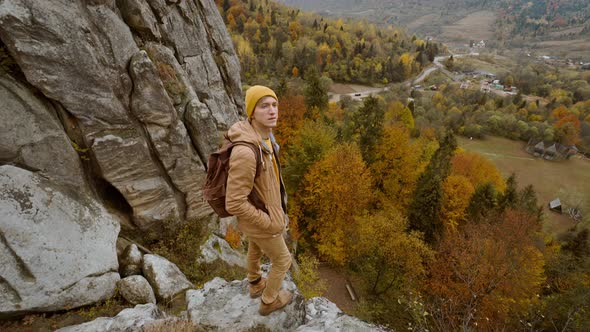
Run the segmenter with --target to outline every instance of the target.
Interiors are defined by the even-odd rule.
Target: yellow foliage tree
[[[400,63],[402,64],[403,68],[404,78],[406,78],[410,77],[412,73],[414,60],[414,56],[412,54],[408,53],[403,53],[400,57]]]
[[[392,290],[413,288],[425,275],[425,263],[431,260],[434,256],[432,250],[423,242],[417,232],[407,232],[407,221],[395,207],[389,205],[375,215],[366,215],[357,218],[358,228],[358,239],[353,247],[351,254],[353,262],[360,274],[361,278],[365,283],[367,291],[373,295],[382,295]]]
[[[301,200],[306,212],[306,224],[313,237],[317,242],[317,247],[319,254],[330,262],[337,265],[343,265],[347,259],[347,253],[351,240],[356,228],[355,215],[359,215],[368,205],[371,195],[371,178],[363,160],[359,148],[352,144],[345,144],[336,147],[325,155],[323,159],[311,166],[304,180],[304,188]]]
[[[394,206],[404,212],[409,205],[420,173],[424,168],[428,160],[421,160],[422,154],[421,145],[412,143],[410,137],[409,129],[402,126],[386,126],[384,130],[382,142],[376,149],[376,161],[371,165],[376,183],[376,187],[383,193],[382,201],[391,201]]]
[[[385,124],[394,124],[397,122],[401,122],[406,128],[413,129],[415,125],[413,116],[410,109],[402,104],[402,103],[398,101],[394,101],[388,105],[387,110],[384,116]]]
[[[443,183],[443,201],[441,211],[441,218],[448,231],[455,232],[460,222],[464,219],[465,211],[469,204],[471,197],[475,191],[473,186],[468,179],[460,175],[449,175]]]

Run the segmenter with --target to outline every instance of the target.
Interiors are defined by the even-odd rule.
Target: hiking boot
[[[284,290],[280,290],[278,295],[275,301],[269,304],[267,304],[262,301],[261,302],[259,310],[259,315],[266,316],[273,312],[283,308],[291,302],[293,298],[293,294],[291,292]]]
[[[266,278],[262,278],[255,284],[250,284],[249,287],[250,297],[253,298],[257,298],[261,296],[263,292],[266,287],[267,280]]]

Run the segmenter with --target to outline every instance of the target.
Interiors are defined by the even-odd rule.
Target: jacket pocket
[[[277,234],[283,232],[285,228],[285,217],[284,213],[280,207],[271,206],[269,208],[271,223],[271,225],[268,231],[273,234]]]

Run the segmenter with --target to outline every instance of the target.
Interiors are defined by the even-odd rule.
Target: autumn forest
[[[362,21],[325,18],[266,0],[216,0],[242,64],[242,80],[246,85],[265,84],[276,90],[280,100],[280,122],[274,133],[282,147],[281,160],[289,197],[290,234],[297,242],[298,261],[325,262],[353,279],[360,297],[354,316],[397,330],[428,331],[590,331],[590,243],[588,215],[563,234],[549,234],[542,229],[546,215],[532,185],[520,186],[516,175],[505,177],[492,162],[481,155],[458,147],[456,135],[477,139],[492,135],[523,141],[535,140],[556,142],[569,146],[576,144],[581,152],[590,152],[590,75],[585,71],[566,76],[553,68],[523,63],[501,79],[519,88],[519,94],[504,97],[463,89],[441,79],[435,91],[412,91],[403,84],[447,51],[444,45],[407,34],[403,28],[378,26]],[[388,92],[358,100],[348,97],[329,103],[328,90],[332,82],[388,86]],[[303,288],[308,296],[321,295],[322,288],[309,281]],[[469,65],[457,60],[454,71]],[[314,280],[311,268],[307,280]],[[523,94],[539,97],[527,99]]]

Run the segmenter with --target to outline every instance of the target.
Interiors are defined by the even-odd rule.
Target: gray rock
[[[161,22],[160,29],[165,45],[172,45],[179,62],[184,68],[191,83],[201,102],[207,106],[215,118],[220,128],[226,128],[238,120],[238,112],[244,108],[239,75],[240,70],[239,63],[231,39],[219,14],[214,2],[210,0],[186,1],[179,2],[173,6],[168,6],[161,0],[148,0],[157,18]]]
[[[137,245],[132,243],[127,246],[121,256],[120,261],[120,265],[141,265],[143,255],[137,246]]]
[[[260,299],[250,299],[247,280],[228,282],[220,278],[216,278],[206,284],[202,289],[187,291],[187,308],[190,320],[197,326],[225,331],[246,331],[262,327],[271,330],[293,330],[304,323],[305,312],[304,307],[304,297],[296,291],[293,301],[283,309],[275,312],[265,317],[258,314]],[[283,282],[283,289],[295,291],[296,285],[287,280]]]
[[[51,311],[77,307],[110,298],[114,293],[119,276],[115,245],[120,226],[109,213],[94,200],[65,186],[61,186],[31,172],[8,165],[0,166],[0,251],[0,317],[33,312]]]
[[[183,119],[185,107],[188,101],[198,98],[188,78],[184,69],[179,63],[171,49],[160,44],[149,42],[145,44],[145,49],[156,67],[166,91],[172,100],[180,117]]]
[[[98,165],[101,175],[119,190],[133,209],[133,223],[144,231],[161,229],[164,223],[179,219],[181,215],[180,207],[172,187],[162,175],[158,166],[154,164],[147,143],[138,130],[130,128],[104,131],[94,138],[91,148],[95,157],[105,162]]]
[[[148,141],[140,128],[129,112],[132,83],[127,71],[129,60],[138,50],[130,30],[117,13],[112,1],[88,3],[80,0],[66,5],[59,0],[36,1],[31,0],[19,1],[8,0],[0,3],[0,37],[21,68],[28,81],[46,96],[60,103],[71,116],[77,119],[83,138],[90,150],[89,156],[95,159],[100,177],[115,187],[124,197],[132,208],[135,225],[144,230],[161,227],[162,221],[176,219],[184,214],[182,203],[177,203],[174,188],[166,180],[167,175],[163,174],[158,161],[151,154]]]
[[[133,275],[120,280],[118,283],[119,290],[121,295],[130,303],[135,305],[137,304],[156,303],[156,299],[153,290],[150,285],[148,281],[142,276],[138,275]]]
[[[141,275],[142,273],[142,265],[138,265],[130,264],[131,265],[127,265],[120,267],[119,272],[121,277],[123,278],[136,275]]]
[[[137,245],[132,243],[127,246],[119,258],[119,272],[122,278],[123,278],[135,275],[140,275],[142,272],[142,259],[143,255],[137,246]]]
[[[201,189],[206,177],[204,166],[194,149],[183,123],[179,119],[172,103],[165,90],[154,65],[145,51],[140,51],[131,58],[130,70],[134,84],[132,96],[132,111],[145,127],[156,152],[167,174],[174,185],[185,197],[185,201],[181,206],[186,205],[186,219],[197,219],[210,214],[210,210],[206,202],[202,198]]]
[[[246,268],[246,259],[245,255],[236,250],[231,247],[227,241],[215,235],[211,235],[207,241],[201,246],[201,250],[202,256],[199,260],[201,262],[210,263],[218,259],[223,261],[230,265],[240,266],[241,267]]]
[[[147,280],[148,280],[154,291],[158,301],[167,301],[172,300],[175,296],[188,289],[194,287],[176,265],[162,257],[157,255],[147,254],[143,256],[143,273]]]
[[[56,181],[76,187],[80,190],[85,190],[85,185],[80,160],[57,117],[56,111],[49,101],[41,96],[33,93],[29,87],[0,72],[0,163],[8,163],[32,170],[38,170],[44,175]]]
[[[56,332],[123,332],[140,331],[145,327],[158,320],[163,320],[166,316],[155,304],[141,304],[134,307],[122,310],[118,315],[112,318],[101,317],[89,322],[77,325],[65,327],[58,330]]]
[[[208,107],[196,98],[187,103],[184,116],[188,132],[194,143],[197,142],[196,147],[199,154],[202,160],[208,160],[208,156],[218,148],[221,144],[223,136],[218,129],[215,117],[211,113]],[[217,142],[217,144],[212,143]]]
[[[148,3],[140,0],[119,0],[117,4],[125,21],[129,27],[135,31],[141,36],[143,40],[160,40],[161,36],[158,23]]]
[[[344,314],[335,304],[323,297],[316,297],[307,301],[305,307],[306,315],[305,324],[298,327],[295,331],[306,332],[320,332],[357,331],[361,332],[370,331],[388,331],[385,328],[364,322],[354,317]]]

